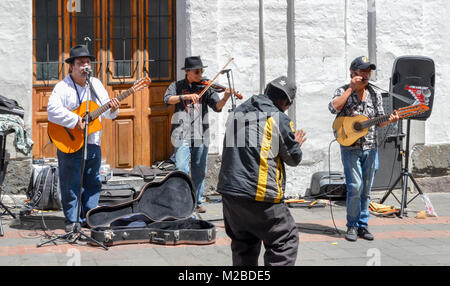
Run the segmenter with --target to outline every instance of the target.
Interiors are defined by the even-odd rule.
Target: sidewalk
[[[414,218],[416,212],[426,209],[420,196],[409,204],[407,218],[383,218],[371,216],[368,227],[375,236],[375,241],[367,241],[360,239],[356,242],[347,242],[343,235],[345,231],[345,207],[343,203],[333,202],[332,212],[337,228],[342,232],[341,236],[336,234],[329,206],[318,208],[291,208],[291,212],[296,220],[300,235],[299,251],[296,266],[323,266],[327,265],[354,266],[377,265],[387,266],[398,265],[450,265],[450,193],[429,193],[428,195],[439,217],[422,219]],[[231,266],[230,241],[225,232],[222,217],[222,203],[210,203],[206,205],[207,212],[198,216],[202,219],[212,221],[217,226],[217,236],[216,243],[208,246],[164,246],[152,244],[134,244],[113,246],[107,251],[100,248],[87,245],[86,242],[80,241],[73,245],[60,241],[56,245],[50,244],[37,248],[35,244],[46,240],[44,234],[64,233],[62,212],[58,212],[30,215],[21,220],[2,215],[5,236],[0,238],[0,265],[55,265],[62,266],[69,265],[98,266],[115,265],[125,266],[136,265],[171,266]],[[391,195],[384,204],[400,206]],[[372,199],[381,197],[385,192],[373,192]],[[261,253],[259,265],[263,265],[263,253]],[[408,200],[416,194],[409,194]],[[18,213],[17,207],[13,212]],[[43,231],[45,225],[47,230]]]

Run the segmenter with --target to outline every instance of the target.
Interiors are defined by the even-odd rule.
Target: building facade
[[[246,99],[262,91],[264,84],[281,75],[294,77],[298,88],[297,99],[289,114],[297,127],[306,130],[308,139],[303,146],[304,158],[300,167],[288,169],[287,195],[304,194],[314,172],[328,169],[328,155],[333,170],[341,170],[339,147],[336,142],[328,153],[329,144],[333,139],[331,125],[334,118],[326,108],[335,89],[349,81],[349,64],[355,56],[365,55],[376,62],[378,68],[372,80],[379,86],[388,89],[394,61],[398,56],[411,55],[428,56],[434,60],[436,68],[436,85],[433,112],[427,121],[412,121],[412,139],[414,167],[427,176],[427,169],[439,166],[439,175],[449,175],[450,133],[449,113],[450,99],[445,93],[450,86],[450,23],[445,19],[450,11],[449,1],[326,0],[322,1],[292,0],[254,0],[248,1],[226,0],[41,0],[25,1],[3,0],[0,4],[0,84],[0,94],[17,100],[25,109],[25,122],[34,139],[33,157],[54,157],[55,148],[47,143],[46,103],[55,83],[67,74],[68,68],[64,61],[73,45],[86,43],[97,58],[93,65],[95,76],[101,79],[112,97],[130,87],[135,80],[147,76],[152,79],[151,87],[123,101],[118,119],[105,123],[102,150],[104,159],[114,167],[127,168],[169,158],[173,150],[169,136],[172,111],[163,104],[163,95],[166,87],[173,81],[184,77],[182,69],[185,56],[200,55],[207,66],[205,76],[212,78],[231,57],[235,58],[231,65],[235,86]],[[210,114],[211,153],[220,155],[228,111]],[[12,157],[20,167],[31,159],[22,156],[9,147]],[[227,79],[223,74],[217,82],[227,85]]]

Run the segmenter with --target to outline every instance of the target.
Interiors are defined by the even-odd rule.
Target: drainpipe
[[[261,95],[264,91],[265,87],[266,74],[265,76],[265,58],[264,37],[264,5],[263,0],[259,0],[259,50],[260,72],[260,91]]]
[[[287,46],[288,66],[288,70],[287,75],[290,81],[295,84],[296,80],[295,63],[295,4],[294,0],[287,0]],[[296,123],[296,99],[294,101],[288,110],[288,114],[292,121]],[[297,96],[299,95],[299,91],[297,89]]]
[[[370,62],[374,63],[375,65],[377,64],[376,51],[376,5],[375,0],[367,0],[368,22],[367,20],[368,26],[368,54]],[[377,77],[377,72],[375,69],[372,73],[371,78],[372,81],[376,81]]]

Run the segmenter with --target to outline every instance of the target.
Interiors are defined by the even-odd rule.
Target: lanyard
[[[72,80],[74,87],[76,91],[80,106],[82,102],[86,93],[88,87],[87,85],[84,89],[81,98],[78,90],[78,89],[75,82],[74,81],[71,75],[70,76],[70,77]]]

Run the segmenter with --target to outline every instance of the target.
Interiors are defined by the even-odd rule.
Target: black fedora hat
[[[70,57],[64,61],[67,63],[71,63],[73,62],[75,58],[84,57],[88,57],[93,61],[95,60],[95,56],[91,55],[86,45],[76,45],[70,49]]]
[[[192,56],[190,57],[186,57],[185,60],[185,66],[180,69],[185,70],[200,69],[205,68],[208,66],[203,66],[202,60],[201,60],[200,56]]]

